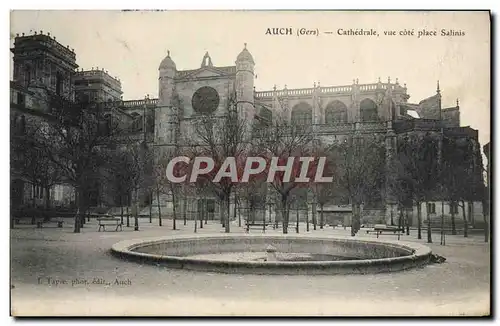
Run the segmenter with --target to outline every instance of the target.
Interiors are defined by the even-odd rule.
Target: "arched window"
[[[29,86],[31,81],[32,75],[32,70],[30,66],[26,66],[25,71],[24,80],[24,84],[25,86]]]
[[[292,124],[297,125],[311,125],[312,123],[312,108],[308,103],[304,102],[301,102],[297,104],[292,108],[291,116],[291,120]]]
[[[325,110],[325,123],[328,124],[343,123],[347,122],[347,109],[346,105],[342,102],[337,100],[330,102],[327,106]]]
[[[141,131],[143,127],[143,120],[141,115],[136,112],[133,112],[131,115],[133,116],[132,129],[134,131]]]
[[[375,102],[370,99],[364,99],[360,104],[360,113],[361,121],[365,122],[372,121],[379,121],[377,106]]]
[[[155,119],[154,115],[150,114],[146,116],[146,131],[149,133],[154,133],[155,123]]]
[[[61,95],[63,91],[63,81],[62,74],[59,72],[57,72],[56,75],[56,93],[57,95]]]
[[[272,111],[264,107],[262,107],[260,111],[260,116],[270,122],[272,121]]]

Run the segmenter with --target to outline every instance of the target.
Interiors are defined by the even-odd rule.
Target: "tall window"
[[[347,108],[345,104],[342,102],[337,100],[328,104],[325,110],[325,123],[328,124],[343,123],[347,122]]]
[[[364,99],[360,104],[360,113],[361,121],[364,122],[375,121],[379,120],[377,106],[375,102],[370,99]]]
[[[24,94],[20,92],[18,92],[17,95],[17,103],[18,105],[23,107],[25,104],[25,94]]]
[[[394,102],[395,101],[391,101],[390,107],[391,115],[391,120],[396,120],[397,112],[397,108]]]
[[[63,81],[61,73],[58,72],[56,75],[56,93],[57,95],[61,95],[63,90]]]
[[[291,118],[292,122],[292,124],[297,125],[301,125],[303,126],[312,124],[312,107],[308,104],[304,102],[300,102],[292,108]]]
[[[32,70],[30,66],[27,66],[25,69],[24,84],[25,86],[29,86],[31,81],[32,75]]]
[[[146,129],[148,133],[154,133],[154,126],[155,122],[154,119],[154,115],[148,115],[146,118],[147,123],[146,125]]]
[[[435,214],[436,212],[435,207],[436,209],[435,203],[428,203],[427,206],[427,213],[430,214]]]
[[[136,112],[134,112],[133,114],[132,112],[133,119],[134,119],[132,123],[132,130],[135,131],[141,131],[143,128],[143,120],[141,115]]]

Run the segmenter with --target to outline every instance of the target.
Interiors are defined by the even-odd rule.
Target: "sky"
[[[11,16],[11,37],[17,33],[31,34],[35,31],[49,32],[61,43],[75,49],[78,65],[85,70],[94,67],[103,68],[121,80],[124,99],[140,99],[147,95],[158,97],[158,66],[169,50],[178,70],[199,68],[204,54],[208,51],[215,66],[232,66],[245,42],[255,61],[256,90],[271,90],[276,83],[279,90],[286,84],[289,89],[312,87],[314,82],[320,82],[322,86],[350,85],[355,78],[361,84],[377,82],[379,77],[384,81],[398,79],[401,84],[406,83],[410,97],[409,102],[415,103],[435,94],[438,79],[440,84],[443,108],[454,106],[459,98],[462,125],[478,129],[481,144],[488,143],[490,136],[490,22],[487,12],[345,12],[323,11],[88,11],[12,11]],[[360,36],[338,35],[338,29],[375,29],[379,36]],[[267,28],[292,28],[294,35],[266,35]],[[463,32],[464,36],[440,36],[441,29]],[[318,31],[318,35],[295,35],[301,28]],[[419,32],[437,31],[437,36],[418,37]],[[403,30],[414,30],[414,36],[398,34]],[[395,31],[397,35],[387,36],[383,31]]]

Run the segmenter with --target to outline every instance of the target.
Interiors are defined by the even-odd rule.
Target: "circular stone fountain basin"
[[[325,238],[291,235],[220,234],[195,236],[191,235],[131,240],[122,241],[112,246],[112,252],[115,256],[144,263],[151,263],[173,268],[226,273],[281,274],[362,274],[400,271],[425,265],[430,261],[431,251],[428,247],[415,243],[399,241],[384,241],[376,239],[364,240],[353,238]],[[266,258],[266,248],[271,245],[276,249],[275,258],[271,262]]]

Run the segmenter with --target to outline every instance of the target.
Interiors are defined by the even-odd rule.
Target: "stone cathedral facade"
[[[326,144],[341,142],[354,135],[379,138],[385,144],[388,157],[394,152],[398,139],[409,133],[430,134],[439,138],[442,132],[450,136],[469,138],[475,145],[475,150],[479,156],[477,131],[467,127],[460,127],[460,115],[458,99],[455,106],[443,107],[441,101],[441,90],[438,82],[434,95],[415,103],[409,102],[408,88],[397,79],[378,80],[372,83],[361,83],[356,78],[350,85],[334,86],[324,86],[314,82],[311,88],[293,89],[284,88],[265,91],[256,91],[254,84],[254,73],[255,61],[245,43],[243,50],[236,56],[235,66],[217,66],[206,52],[199,68],[190,70],[177,70],[175,62],[169,53],[161,63],[159,69],[159,96],[155,113],[155,130],[154,145],[159,153],[175,146],[181,147],[193,139],[193,123],[203,114],[222,115],[227,114],[228,100],[235,93],[239,115],[251,124],[257,119],[272,120],[273,116],[279,115],[294,124],[311,126],[315,138]],[[397,214],[397,205],[389,192],[384,189],[379,197],[365,207],[364,212],[365,220],[389,223]],[[331,219],[342,220],[343,213],[349,212],[349,202],[338,203],[333,201],[327,210]]]
[[[171,149],[188,143],[192,139],[196,120],[203,115],[226,115],[230,99],[235,98],[239,116],[251,124],[257,119],[272,120],[274,116],[280,115],[293,123],[311,127],[316,138],[327,144],[341,141],[354,135],[378,137],[385,143],[387,156],[393,152],[398,140],[405,134],[420,134],[445,135],[467,139],[473,143],[476,157],[480,156],[477,130],[460,126],[460,110],[458,101],[451,106],[442,106],[439,82],[432,96],[417,102],[411,102],[407,87],[397,79],[386,78],[373,81],[360,81],[356,78],[348,85],[323,85],[318,82],[308,88],[294,89],[285,88],[260,91],[254,87],[256,61],[245,44],[233,63],[218,66],[208,53],[201,55],[201,65],[189,70],[178,70],[175,61],[176,56],[168,52],[158,67],[158,99],[148,98],[125,101],[121,99],[121,81],[103,69],[95,68],[85,71],[77,68],[75,51],[58,43],[54,37],[41,33],[37,35],[17,36],[12,50],[14,65],[14,79],[11,83],[11,119],[16,123],[29,116],[39,116],[46,108],[43,101],[51,91],[75,100],[83,99],[100,103],[112,116],[120,119],[140,141],[148,143],[157,156],[161,156]],[[388,223],[396,213],[397,207],[393,199],[385,191],[381,197],[373,207],[365,207],[363,215],[367,221]],[[106,185],[97,185],[94,196],[94,206],[106,206],[112,208],[115,204],[112,194],[106,193]],[[15,184],[16,203],[30,202],[30,196],[38,196],[37,192],[24,184],[22,180]],[[349,203],[337,203],[333,201],[327,208],[333,223],[336,217],[349,212]],[[142,194],[141,211],[146,212],[155,201],[146,194]],[[55,201],[65,197],[57,193],[63,190],[49,190],[51,198]],[[440,212],[430,210],[429,215],[439,216]]]

